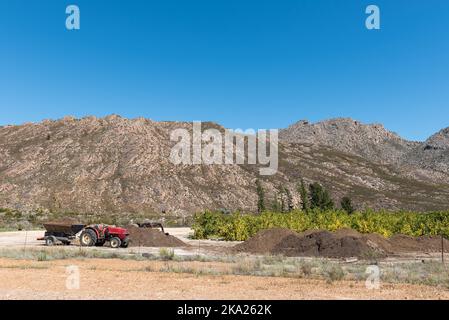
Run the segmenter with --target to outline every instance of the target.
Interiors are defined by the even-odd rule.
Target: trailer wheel
[[[83,231],[80,236],[80,242],[81,246],[94,246],[97,242],[97,236],[95,232],[91,229],[87,229]]]
[[[48,236],[50,237],[46,237],[45,242],[47,246],[54,246],[56,243],[56,238],[53,236]]]
[[[120,239],[117,237],[113,237],[112,239],[111,237],[110,244],[111,248],[119,248],[121,245],[122,244]]]

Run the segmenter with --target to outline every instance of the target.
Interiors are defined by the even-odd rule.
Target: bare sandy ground
[[[165,228],[165,231],[187,243],[190,247],[180,248],[174,248],[175,254],[178,255],[189,255],[193,254],[208,255],[221,254],[224,248],[231,247],[241,242],[205,240],[192,240],[189,236],[193,234],[193,230],[189,228]],[[45,231],[15,231],[13,232],[0,232],[0,249],[4,248],[6,249],[29,248],[33,249],[38,248],[46,248],[44,241],[35,240],[44,235]],[[121,248],[116,250],[123,253],[129,252],[150,253],[158,253],[160,248],[154,247],[130,247],[126,249]],[[78,246],[76,242],[70,246],[60,246],[66,249],[75,248]],[[86,248],[84,249],[101,250],[112,250],[106,247],[104,248],[95,247],[93,248]]]
[[[30,260],[17,260],[0,258],[0,299],[177,299],[228,299],[232,300],[265,299],[431,299],[449,299],[449,291],[435,287],[401,284],[383,284],[380,290],[367,290],[364,282],[346,281],[328,283],[324,280],[230,275],[214,275],[191,272],[183,273],[186,269],[227,271],[233,266],[224,262],[177,261],[145,261],[98,259],[81,259],[42,261]],[[225,248],[234,245],[238,242],[229,242],[205,240],[191,240],[188,235],[193,231],[188,228],[168,228],[166,231],[189,244],[190,248],[175,248],[176,255],[222,255]],[[0,249],[27,248],[33,249],[46,248],[42,242],[35,239],[43,235],[43,231],[0,232]],[[131,252],[136,253],[158,253],[159,248],[141,248],[122,249],[100,248],[85,248],[89,250],[117,250],[123,253]],[[75,266],[79,272],[79,288],[66,287],[70,275],[68,266]],[[415,260],[419,257],[415,254],[401,259]],[[77,245],[61,248],[77,250]]]
[[[45,242],[36,240],[36,239],[43,236],[45,232],[44,230],[32,231],[20,231],[4,232],[0,232],[0,247],[23,246],[42,246]],[[201,246],[207,247],[212,246],[228,247],[236,245],[241,242],[233,241],[198,240],[191,240],[189,236],[193,234],[193,229],[186,227],[182,227],[178,228],[165,228],[165,231],[174,236],[194,247]]]
[[[363,282],[341,281],[329,284],[322,280],[265,277],[222,275],[217,276],[159,272],[160,268],[171,264],[182,263],[184,267],[202,262],[179,262],[104,260],[105,259],[46,261],[42,262],[4,259],[0,259],[0,299],[152,299],[228,299],[232,300],[265,299],[394,299],[449,299],[449,291],[427,286],[396,284],[383,284],[379,290],[368,290]],[[76,266],[79,271],[79,289],[67,284],[69,275],[67,266]],[[208,267],[219,268],[218,263]]]

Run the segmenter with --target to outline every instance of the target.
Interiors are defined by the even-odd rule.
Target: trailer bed
[[[84,224],[77,224],[57,223],[46,223],[45,222],[44,227],[48,233],[63,234],[67,235],[68,236],[73,236],[75,235],[82,230],[85,226]]]

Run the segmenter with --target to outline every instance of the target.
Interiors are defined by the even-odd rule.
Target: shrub
[[[40,251],[37,256],[37,260],[40,261],[47,261],[48,259],[47,252],[45,251]]]
[[[302,208],[303,211],[307,212],[309,209],[309,196],[303,179],[301,179],[300,183],[297,188],[301,198]]]
[[[159,253],[160,257],[164,260],[173,260],[175,258],[175,254],[173,249],[161,248],[160,247]]]
[[[351,199],[348,197],[346,196],[342,198],[341,203],[341,208],[349,214],[355,213],[353,212],[356,210],[354,210]]]
[[[216,237],[231,241],[243,241],[254,235],[261,230],[276,227],[287,228],[298,232],[302,232],[309,229],[320,229],[332,231],[344,228],[351,228],[361,233],[377,233],[387,237],[398,233],[412,236],[433,235],[443,234],[445,237],[449,237],[449,212],[418,213],[414,212],[392,212],[367,210],[363,212],[354,212],[351,216],[342,210],[331,210],[323,211],[315,209],[306,213],[298,210],[286,213],[265,212],[259,215],[235,213],[231,215],[224,215],[219,213],[207,212],[195,215],[195,220],[193,226],[195,239],[204,239],[212,237]]]
[[[324,271],[324,275],[327,281],[327,282],[331,283],[335,281],[338,281],[343,280],[344,276],[345,278],[345,273],[341,266],[337,265],[328,265],[330,266],[326,266]]]
[[[258,212],[261,213],[265,211],[265,197],[263,188],[259,179],[257,179],[256,182],[256,189],[258,197],[258,201],[257,205],[258,209]]]
[[[311,209],[318,208],[322,210],[330,210],[334,208],[334,204],[333,201],[330,196],[329,192],[318,183],[312,183],[314,184],[310,184],[309,189],[310,191]]]

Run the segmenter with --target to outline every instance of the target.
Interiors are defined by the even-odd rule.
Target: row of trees
[[[309,184],[308,189],[303,179],[297,184],[297,190],[301,198],[301,209],[306,212],[312,209],[319,209],[323,211],[330,210],[335,208],[335,204],[328,190],[318,183]],[[289,189],[282,186],[279,186],[277,194],[275,196],[270,209],[275,212],[290,212],[294,209],[293,198]],[[258,208],[258,212],[261,213],[267,210],[264,190],[259,179],[256,179],[256,185],[258,200],[257,206]],[[355,211],[350,198],[346,196],[341,199],[340,207],[349,214],[351,214]]]

